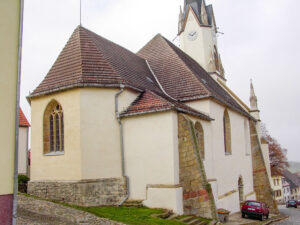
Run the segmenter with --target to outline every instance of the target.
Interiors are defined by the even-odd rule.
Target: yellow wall
[[[1,153],[0,162],[0,195],[9,194],[13,194],[13,183],[14,161],[15,133],[16,98],[16,86],[17,78],[18,56],[19,30],[20,8],[20,1],[16,0],[1,0],[0,3],[0,77],[0,103],[1,101],[0,132]]]
[[[82,161],[82,173],[83,179],[92,179],[103,178],[120,177],[122,176],[121,165],[120,130],[119,125],[115,115],[115,95],[120,89],[96,88],[87,88],[81,90],[81,127],[80,131],[81,135]],[[132,91],[126,90],[119,96],[119,110],[121,111],[133,101],[135,100],[138,95]]]
[[[80,132],[80,89],[65,92],[61,92],[50,96],[46,96],[34,99],[31,102],[31,179],[32,181],[43,180],[79,180],[82,178],[81,169]],[[63,106],[62,107],[64,115],[64,128],[65,136],[64,138],[65,154],[57,156],[45,156],[43,153],[43,118],[44,112],[49,102],[54,99]]]
[[[137,116],[129,117],[122,120],[124,124],[125,165],[126,176],[127,174],[130,178],[130,199],[146,199],[146,189],[147,185],[157,185],[161,184],[174,185],[179,184],[179,167],[178,144],[178,139],[177,116],[176,112],[167,111],[169,112],[148,114]]]
[[[121,89],[111,88],[84,88],[66,91],[51,95],[32,99],[31,105],[32,113],[31,126],[32,124],[31,135],[31,180],[35,181],[48,180],[70,180],[93,179],[117,177],[122,177],[121,167],[120,130],[115,114],[115,94]],[[43,153],[43,117],[44,111],[49,102],[54,99],[60,103],[64,114],[65,154],[56,156],[45,156]],[[119,98],[119,109],[123,109],[136,99],[138,94],[132,91],[125,90]]]

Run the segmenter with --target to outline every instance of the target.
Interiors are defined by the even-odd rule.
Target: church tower
[[[213,9],[212,5],[206,5],[205,0],[184,0],[184,9],[180,8],[179,20],[178,27],[178,34],[180,41],[180,48],[186,53],[199,63],[203,68],[215,78],[220,78],[224,81],[226,81],[224,74],[224,69],[222,65],[221,58],[218,50],[217,39],[217,28],[214,16]]]

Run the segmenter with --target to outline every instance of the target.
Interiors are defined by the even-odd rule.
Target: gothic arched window
[[[196,136],[199,149],[200,156],[203,161],[205,158],[204,140],[204,133],[202,125],[201,126],[200,122],[196,122],[195,127],[195,134]]]
[[[61,106],[57,101],[53,100],[48,104],[46,108],[43,121],[44,121],[43,131],[44,149],[44,154],[53,153],[60,153],[64,152],[64,124],[63,111]]]
[[[231,128],[229,115],[227,109],[224,111],[223,120],[224,135],[224,139],[225,153],[227,154],[231,154]]]

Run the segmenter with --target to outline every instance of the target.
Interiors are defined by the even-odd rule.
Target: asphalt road
[[[289,218],[283,221],[277,222],[273,224],[280,225],[300,225],[300,207],[296,208],[287,208],[283,205],[281,205],[278,207],[280,212],[285,215],[289,216]]]

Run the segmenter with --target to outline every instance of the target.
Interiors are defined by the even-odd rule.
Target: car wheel
[[[262,214],[259,219],[262,221],[263,221],[263,214]]]
[[[245,218],[245,213],[242,213],[242,218]]]
[[[267,214],[266,217],[267,220],[269,218],[269,214]]]

